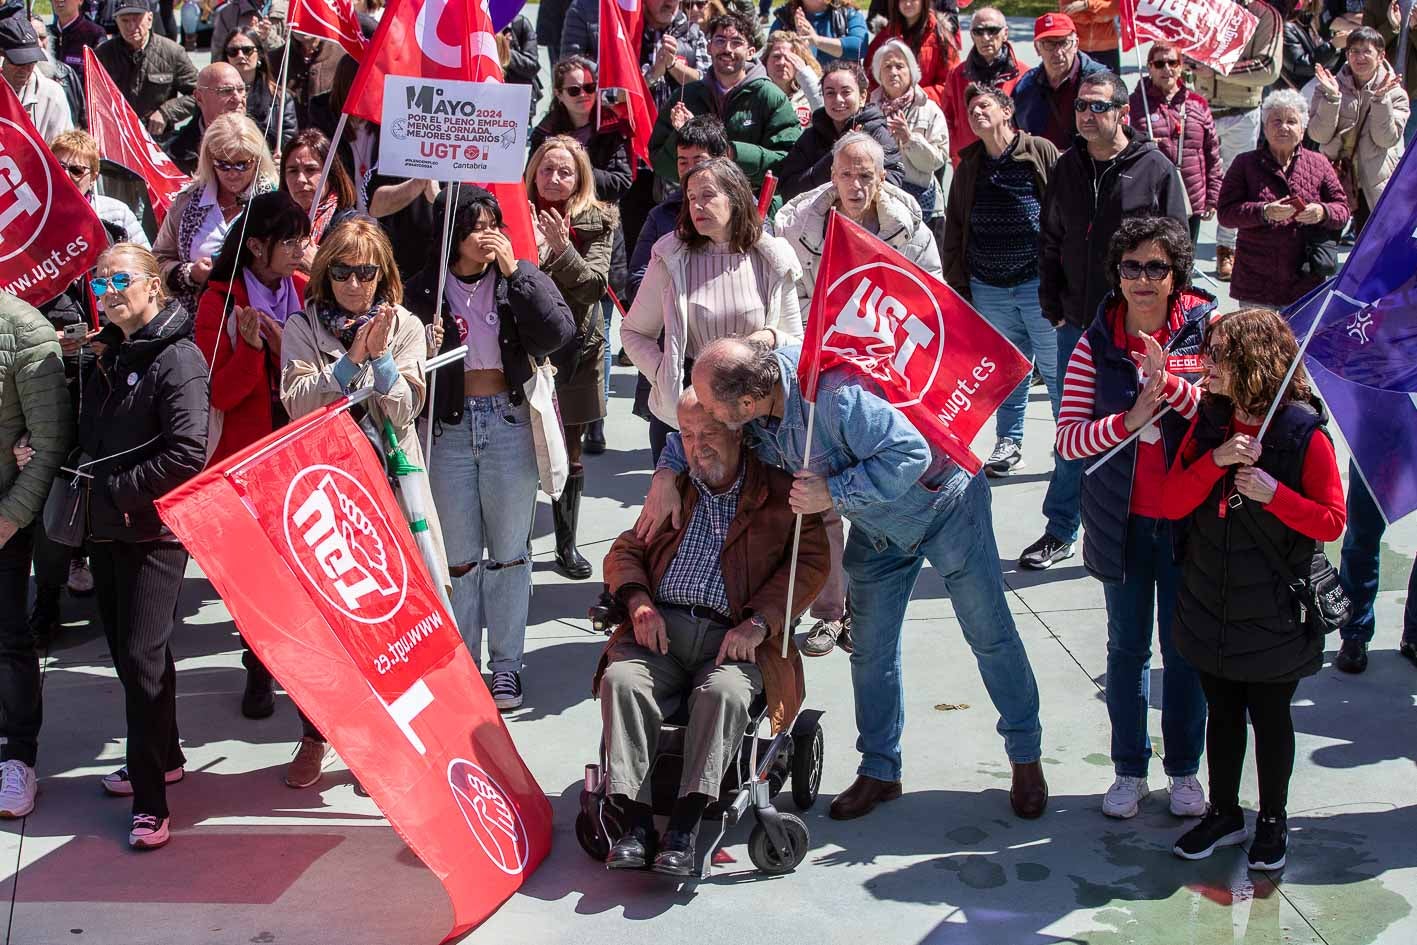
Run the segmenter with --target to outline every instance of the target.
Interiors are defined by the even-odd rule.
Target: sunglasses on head
[[[215,170],[223,172],[234,173],[246,173],[252,166],[252,160],[230,161],[214,159],[212,163]]]
[[[257,47],[253,45],[239,45],[229,47],[225,50],[228,57],[251,55],[257,53]]]
[[[980,26],[972,26],[970,30],[971,34],[992,37],[1002,33],[1005,28],[1001,26],[978,25]]]
[[[1089,111],[1095,114],[1103,114],[1121,106],[1109,101],[1095,101],[1075,100],[1074,105],[1074,111],[1079,114]]]
[[[1122,260],[1117,267],[1122,279],[1131,281],[1138,280],[1144,275],[1148,281],[1158,282],[1163,280],[1174,271],[1169,263],[1158,260],[1151,260],[1144,263],[1134,260]]]
[[[346,282],[352,277],[357,277],[361,283],[368,283],[373,281],[379,274],[378,266],[373,264],[353,265],[340,264],[336,263],[329,267],[330,277],[337,282]]]
[[[579,97],[583,95],[593,95],[597,88],[596,83],[591,82],[580,85],[565,85],[560,90],[574,97]]]
[[[123,292],[136,280],[145,277],[124,272],[117,272],[108,277],[96,277],[91,279],[89,284],[94,297],[101,297],[107,293],[110,288],[117,292]]]

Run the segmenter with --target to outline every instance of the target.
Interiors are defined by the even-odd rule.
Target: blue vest
[[[1106,583],[1122,583],[1126,577],[1126,542],[1138,440],[1134,440],[1092,474],[1082,476],[1081,515],[1084,528],[1083,563],[1090,574]],[[1093,420],[1131,409],[1139,392],[1139,371],[1129,352],[1116,346],[1106,313],[1115,297],[1114,293],[1105,298],[1087,332],[1096,373]],[[1166,349],[1171,355],[1193,355],[1199,352],[1207,319],[1217,306],[1213,296],[1193,289],[1187,291],[1207,299],[1183,312],[1184,322]],[[1159,420],[1166,460],[1169,468],[1191,422],[1172,410]],[[1195,384],[1201,377],[1200,372],[1177,375]],[[1179,543],[1180,528],[1172,529]],[[1097,458],[1090,458],[1085,461],[1090,466]]]

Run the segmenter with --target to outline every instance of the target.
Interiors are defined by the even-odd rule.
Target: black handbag
[[[1300,272],[1320,279],[1326,279],[1334,275],[1338,269],[1338,252],[1339,244],[1332,231],[1319,226],[1302,227],[1304,241],[1303,260],[1300,266]]]
[[[54,476],[42,513],[42,521],[46,536],[53,542],[78,549],[83,546],[88,530],[92,475],[84,469],[92,463],[84,463],[82,453],[76,448]]]
[[[1298,609],[1298,620],[1301,625],[1325,635],[1342,629],[1352,620],[1354,607],[1351,599],[1341,583],[1338,572],[1321,549],[1316,549],[1311,558],[1307,575],[1296,575],[1264,533],[1257,527],[1251,528],[1249,509],[1242,500],[1240,504],[1243,511],[1239,518],[1257,541],[1271,565],[1286,582]]]

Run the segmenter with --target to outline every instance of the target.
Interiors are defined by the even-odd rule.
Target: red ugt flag
[[[307,35],[338,42],[348,54],[358,61],[362,61],[368,45],[350,0],[294,0],[289,9],[288,20],[291,29]]]
[[[218,464],[157,501],[158,512],[188,548],[223,599],[247,642],[336,749],[408,846],[439,877],[453,902],[452,938],[483,921],[512,895],[549,852],[552,818],[549,803],[522,761],[452,620],[443,608],[377,457],[342,403],[301,418]]]
[[[191,180],[152,139],[144,125],[115,86],[104,67],[98,62],[91,48],[84,47],[87,112],[89,131],[96,141],[101,155],[139,175],[144,179],[159,226],[178,192]]]
[[[628,123],[631,133],[632,152],[639,161],[649,162],[649,142],[657,114],[638,60],[643,28],[643,12],[640,0],[599,0],[601,30],[599,34],[599,86],[602,93],[610,89],[623,90],[628,100],[617,106],[607,105],[602,97],[599,104],[601,112],[598,127],[603,129],[622,122]]]
[[[504,78],[486,0],[395,0],[388,6],[351,87],[344,109],[345,113],[377,124],[382,120],[385,77],[392,75],[430,79],[502,82]],[[484,185],[497,199],[502,209],[506,231],[518,258],[537,260],[538,251],[525,189],[518,183],[492,183]]]
[[[1174,43],[1187,58],[1205,65],[1222,74],[1229,74],[1258,26],[1258,18],[1233,0],[1121,0],[1123,48],[1129,51],[1141,42],[1161,40]]]
[[[814,289],[798,373],[804,397],[814,402],[821,372],[841,365],[872,377],[887,400],[898,408],[934,446],[972,474],[982,469],[982,461],[970,451],[970,442],[1007,396],[1031,370],[1031,362],[943,281],[923,270],[858,225],[833,210],[828,223],[822,257]]]
[[[0,82],[0,288],[35,306],[47,303],[92,268],[108,242],[107,233],[92,207],[57,162],[7,82]]]

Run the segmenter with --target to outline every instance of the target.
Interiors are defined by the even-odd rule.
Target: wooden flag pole
[[[782,656],[785,660],[788,656],[790,638],[792,631],[793,609],[793,599],[802,525],[802,513],[795,515],[794,531],[787,589],[782,642]],[[815,413],[815,402],[810,400],[806,430],[806,441],[801,467],[808,470],[812,449]]]

